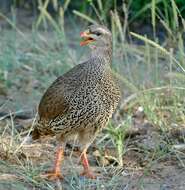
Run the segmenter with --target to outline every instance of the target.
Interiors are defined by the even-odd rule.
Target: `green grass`
[[[46,169],[51,162],[54,151],[54,145],[51,143],[53,150],[49,152],[50,148],[49,144],[46,148],[41,147],[37,150],[43,154],[43,161],[37,158],[30,158],[27,154],[24,146],[20,147],[22,139],[29,130],[22,131],[21,133],[17,131],[17,120],[12,117],[9,119],[0,118],[0,149],[1,153],[0,168],[0,174],[10,174],[11,185],[9,180],[0,180],[0,188],[29,189],[62,189],[112,189],[131,188],[132,178],[137,172],[142,171],[142,177],[136,182],[136,186],[140,189],[145,189],[145,181],[146,177],[152,176],[152,167],[156,164],[163,162],[166,159],[174,158],[183,169],[184,165],[184,153],[173,148],[173,145],[185,142],[183,136],[180,141],[170,136],[170,132],[174,129],[174,125],[178,128],[183,127],[185,122],[185,101],[184,97],[185,89],[184,84],[185,78],[183,32],[177,32],[178,38],[173,37],[176,28],[170,27],[167,18],[160,15],[153,0],[152,9],[152,24],[154,28],[157,27],[156,18],[159,18],[167,32],[165,42],[161,43],[155,35],[154,41],[147,37],[139,34],[127,32],[129,20],[125,16],[125,21],[122,25],[121,18],[116,9],[111,12],[111,27],[113,35],[114,58],[113,61],[113,71],[119,82],[123,95],[118,110],[114,118],[109,124],[108,128],[99,135],[96,141],[96,148],[100,153],[102,158],[105,157],[105,153],[106,149],[113,149],[115,154],[108,156],[117,162],[106,166],[100,163],[94,166],[95,169],[99,169],[106,178],[102,180],[83,180],[78,177],[78,164],[72,159],[63,167],[70,172],[64,182],[54,183],[38,178],[39,173]],[[38,103],[43,92],[55,78],[64,73],[87,57],[88,50],[84,48],[79,48],[79,32],[86,27],[87,23],[80,22],[79,27],[75,22],[78,18],[71,19],[65,17],[65,7],[61,12],[61,25],[51,17],[42,4],[39,7],[41,13],[33,25],[32,30],[20,29],[15,19],[12,21],[5,17],[12,27],[12,29],[2,29],[0,37],[0,82],[9,96],[1,100],[1,111],[17,112],[36,109]],[[127,131],[133,128],[132,118],[138,107],[143,107],[145,118],[153,127],[159,136],[159,141],[155,144],[152,150],[146,144],[142,143],[131,144],[135,139],[126,137]],[[127,165],[126,159],[128,153],[134,149],[138,155],[138,158],[141,153],[141,162],[136,162],[135,166],[131,165]],[[173,15],[174,20],[173,27],[179,27],[177,16],[184,21],[179,12],[174,1],[170,1],[172,4]],[[100,0],[98,6],[94,8],[97,16],[104,19],[103,9]],[[136,45],[131,41],[127,44],[126,35],[133,39],[137,38],[143,42],[143,45]],[[96,22],[94,18],[74,12],[77,15],[89,22]],[[124,14],[128,13],[128,7],[123,6]],[[148,137],[146,135],[140,136],[141,140]],[[30,148],[30,152],[38,149],[34,149]],[[132,160],[135,157],[128,157]],[[14,179],[15,175],[18,179]],[[42,29],[43,22],[45,23]]]

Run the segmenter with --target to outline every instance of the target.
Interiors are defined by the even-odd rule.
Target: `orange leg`
[[[83,172],[79,175],[84,176],[91,179],[95,179],[98,177],[94,175],[90,168],[89,163],[87,157],[86,151],[83,151],[81,155],[81,159],[82,165],[84,169]]]
[[[52,171],[46,172],[47,173],[41,175],[41,177],[46,178],[51,180],[62,179],[63,179],[63,177],[60,170],[61,163],[64,157],[64,152],[63,148],[59,147],[58,147],[56,152],[56,156],[55,160],[54,169]]]

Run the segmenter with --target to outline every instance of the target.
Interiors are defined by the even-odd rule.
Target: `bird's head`
[[[86,31],[80,33],[81,38],[82,36],[82,41],[80,43],[81,46],[89,45],[92,49],[100,47],[101,48],[106,47],[110,47],[112,43],[112,37],[111,33],[105,26],[97,25],[90,25]]]

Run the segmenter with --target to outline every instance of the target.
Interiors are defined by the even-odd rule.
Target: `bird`
[[[87,60],[75,66],[67,72],[57,78],[49,87],[45,92],[40,101],[38,108],[38,118],[31,135],[33,140],[41,138],[45,136],[56,136],[57,146],[56,155],[53,169],[43,174],[48,179],[54,180],[57,179],[63,179],[64,177],[61,171],[62,162],[64,159],[64,153],[67,142],[72,139],[77,138],[81,153],[80,158],[83,168],[83,172],[79,175],[92,179],[96,179],[97,177],[90,167],[87,155],[87,149],[95,139],[97,135],[103,128],[107,126],[108,122],[118,105],[121,95],[119,86],[111,70],[112,60],[112,35],[110,31],[106,26],[97,24],[89,25],[86,30],[80,33],[81,41],[80,46],[90,46],[90,54]]]

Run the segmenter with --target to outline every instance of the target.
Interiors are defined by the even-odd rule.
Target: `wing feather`
[[[46,91],[43,96],[40,102],[38,110],[40,118],[49,120],[53,119],[59,115],[62,115],[66,113],[70,105],[70,99],[78,88],[79,88],[84,77],[84,75],[86,68],[86,63],[83,63],[76,66],[72,69],[63,75],[57,78]]]

